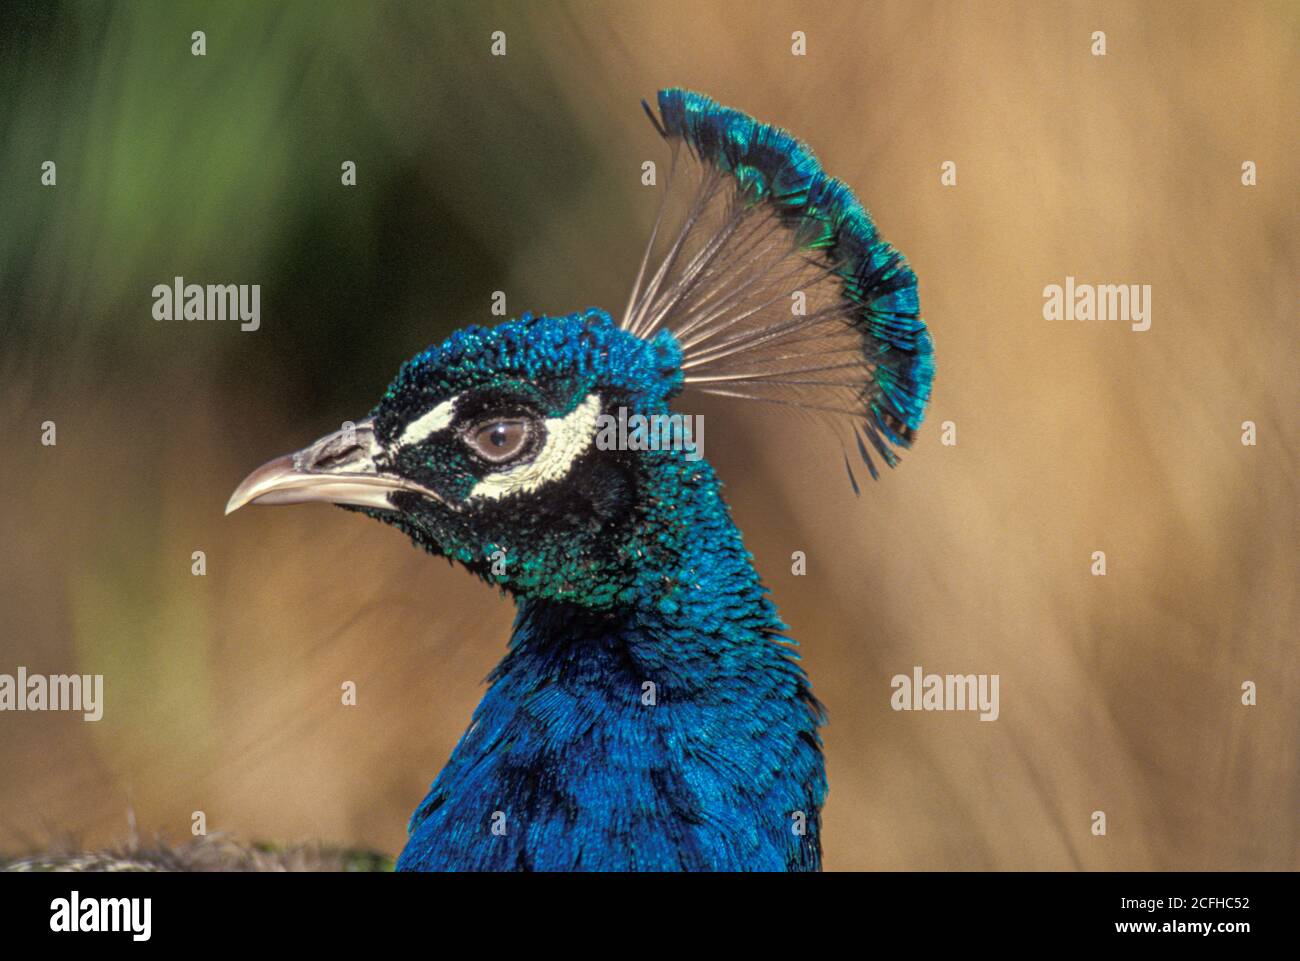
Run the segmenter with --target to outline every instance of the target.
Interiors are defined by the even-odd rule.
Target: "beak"
[[[391,493],[405,491],[442,501],[435,492],[399,476],[380,472],[376,463],[382,451],[375,438],[372,418],[326,436],[301,450],[269,461],[246,477],[233,492],[224,510],[227,515],[247,504],[285,504],[319,502],[392,510],[397,509],[388,501]]]

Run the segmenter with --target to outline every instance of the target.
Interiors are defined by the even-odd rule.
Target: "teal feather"
[[[871,449],[891,468],[898,460],[888,445],[908,447],[923,419],[934,375],[933,344],[920,313],[916,279],[902,255],[880,237],[873,221],[846,185],[826,174],[809,148],[790,134],[689,90],[670,89],[659,92],[656,128],[671,143],[684,143],[698,165],[728,174],[731,190],[720,190],[718,202],[739,219],[772,208],[780,215],[773,228],[788,235],[786,257],[767,268],[777,282],[793,257],[813,256],[839,283],[833,299],[814,323],[796,325],[777,307],[750,313],[736,329],[726,314],[708,320],[717,332],[702,351],[684,350],[688,369],[696,352],[705,355],[702,363],[685,378],[711,392],[745,396],[760,400],[777,400],[771,387],[797,388],[796,406],[852,416]],[[829,327],[856,334],[857,365],[846,363],[838,368],[862,374],[859,383],[846,374],[832,382],[810,380],[807,375],[828,373],[827,365],[816,366],[818,341]],[[656,326],[635,325],[641,333],[660,325],[699,334],[701,325],[692,319],[692,299],[679,288],[661,284],[655,302],[673,304]],[[877,475],[868,447],[859,440],[858,450],[873,476]],[[754,310],[752,298],[736,305],[735,315]],[[770,356],[776,347],[789,351],[773,366]],[[717,386],[722,373],[732,389]],[[725,344],[737,349],[720,357]],[[698,222],[685,228],[686,234],[698,229]]]

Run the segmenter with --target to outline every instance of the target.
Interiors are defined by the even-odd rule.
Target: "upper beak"
[[[389,510],[396,510],[388,499],[392,492],[408,491],[441,500],[433,491],[399,476],[380,472],[376,465],[381,450],[374,436],[373,419],[367,419],[321,438],[302,450],[269,461],[246,477],[233,492],[224,510],[227,515],[247,504],[290,504],[316,501]]]

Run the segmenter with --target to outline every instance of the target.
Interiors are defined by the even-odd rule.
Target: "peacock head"
[[[492,328],[468,327],[406,362],[370,416],[264,465],[243,481],[229,500],[227,514],[243,505],[327,502],[357,510],[399,528],[424,550],[453,558],[487,580],[520,594],[568,600],[598,608],[615,604],[641,574],[637,560],[658,534],[647,528],[647,492],[664,490],[667,474],[701,474],[682,444],[644,451],[637,445],[599,442],[619,435],[610,429],[620,416],[663,414],[682,385],[681,350],[667,331],[647,341],[621,329],[601,310],[560,317],[524,317]]]
[[[673,431],[668,403],[683,388],[747,403],[777,404],[834,424],[852,490],[861,493],[849,453],[875,478],[877,461],[893,467],[923,421],[934,371],[933,346],[920,312],[915,276],[845,184],[827,175],[808,148],[788,133],[691,91],[671,89],[658,93],[659,113],[644,109],[672,152],[653,229],[624,314],[617,325],[601,310],[555,318],[527,316],[491,329],[469,328],[407,362],[370,417],[260,468],[240,485],[227,506],[324,501],[363,511],[405,531],[421,548],[454,558],[485,578],[524,596],[559,598],[599,610],[640,598],[675,611],[673,594],[716,563],[709,553],[733,535],[711,470],[681,444],[600,443],[603,419],[666,416]]]

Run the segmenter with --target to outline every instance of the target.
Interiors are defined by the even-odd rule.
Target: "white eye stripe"
[[[397,442],[397,447],[410,446],[421,442],[434,433],[447,428],[452,422],[455,412],[455,407],[459,394],[442,402],[420,417],[408,424]]]
[[[470,496],[497,499],[517,492],[533,490],[544,484],[564,476],[578,456],[590,446],[595,436],[601,405],[599,397],[591,393],[572,411],[563,417],[545,419],[546,439],[542,448],[533,460],[484,477],[474,487]]]

